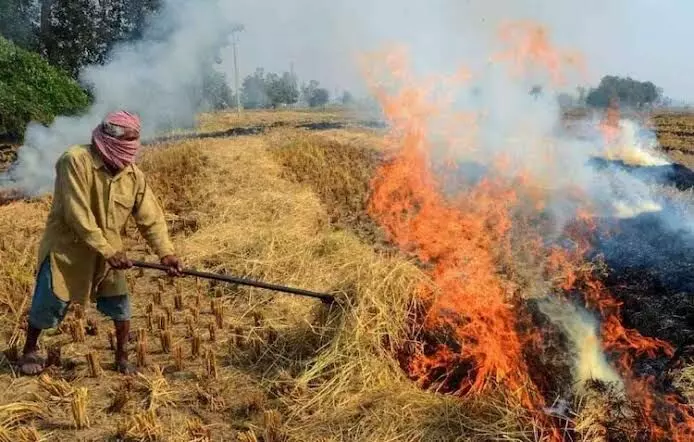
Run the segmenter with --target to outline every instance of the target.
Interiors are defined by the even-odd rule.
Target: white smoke
[[[607,361],[602,350],[598,330],[598,326],[594,319],[585,311],[566,301],[554,298],[544,298],[538,302],[538,307],[555,325],[559,327],[570,342],[571,354],[573,365],[574,388],[578,393],[585,387],[586,381],[597,380],[612,384],[621,388],[623,384],[620,377]]]
[[[140,114],[143,125],[143,137],[149,137],[157,131],[192,126],[200,109],[202,84],[205,74],[214,64],[222,49],[229,45],[229,35],[234,23],[231,14],[223,8],[224,2],[216,0],[195,1],[166,0],[161,11],[151,18],[151,22],[142,40],[116,46],[107,64],[87,67],[81,73],[81,80],[93,91],[94,103],[84,115],[72,117],[59,117],[48,127],[30,123],[16,162],[6,174],[0,176],[0,187],[12,186],[33,194],[51,190],[54,177],[54,162],[69,145],[90,142],[92,130],[109,111],[124,109]]]

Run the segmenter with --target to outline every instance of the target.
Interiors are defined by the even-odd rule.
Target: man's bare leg
[[[118,321],[114,320],[114,323],[116,331],[116,346],[115,359],[116,369],[123,374],[134,374],[137,370],[128,360],[128,354],[127,347],[129,338],[130,322],[129,320],[123,321]]]
[[[27,335],[22,357],[19,362],[21,372],[26,375],[36,375],[41,373],[45,367],[45,362],[38,354],[38,340],[42,331],[41,329],[37,329],[28,324],[27,331]]]

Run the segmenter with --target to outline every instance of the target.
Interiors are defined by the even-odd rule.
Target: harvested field
[[[455,348],[451,332],[435,333],[422,327],[423,300],[438,289],[426,258],[405,253],[376,219],[371,202],[373,179],[386,161],[381,131],[349,126],[317,132],[279,126],[254,135],[170,141],[149,146],[141,162],[165,208],[175,244],[188,266],[334,294],[341,302],[331,308],[313,300],[255,289],[185,279],[174,281],[154,271],[131,271],[134,315],[131,359],[141,364],[143,374],[129,379],[111,371],[110,324],[93,309],[70,312],[66,325],[42,338],[41,347],[60,355],[42,378],[17,377],[13,363],[23,340],[24,320],[32,288],[36,249],[51,197],[0,205],[0,232],[14,232],[0,239],[0,350],[0,387],[7,392],[0,400],[0,440],[133,440],[348,441],[548,440],[559,430],[564,440],[649,440],[649,434],[621,414],[636,410],[598,381],[579,395],[572,395],[570,365],[562,351],[569,351],[564,331],[544,321],[533,301],[520,308],[519,327],[539,327],[545,334],[545,346],[525,348],[537,376],[527,381],[540,386],[547,406],[543,413],[528,406],[518,392],[493,382],[473,394],[458,388],[472,368],[462,359],[451,363],[453,370],[419,366],[427,377],[413,375],[418,350],[434,354],[434,344]],[[663,288],[668,280],[641,272],[639,280],[626,271],[606,275],[604,283],[625,306],[626,326],[681,347],[687,344],[688,287]],[[661,383],[691,402],[693,393],[691,353],[682,353]],[[507,263],[498,273],[529,292],[530,269]],[[278,118],[293,122],[345,121],[339,114],[278,113]],[[203,130],[223,132],[234,126],[232,114],[201,116]],[[154,260],[132,226],[127,230],[132,257]],[[668,316],[668,303],[654,296],[662,291],[679,300],[677,315],[657,328],[653,323]],[[252,124],[273,125],[273,113],[257,113]],[[650,299],[658,302],[655,311],[645,311]],[[672,188],[683,199],[691,196]],[[514,256],[529,252],[521,247]]]
[[[118,436],[134,440],[194,440],[193,434],[210,434],[212,440],[383,440],[390,438],[421,440],[445,440],[450,431],[469,434],[483,441],[492,427],[520,436],[533,430],[518,424],[516,413],[489,402],[476,409],[453,398],[425,392],[408,383],[387,350],[404,339],[408,306],[416,284],[425,278],[414,265],[400,258],[379,255],[349,231],[332,229],[326,208],[309,185],[288,182],[280,165],[272,159],[272,137],[248,137],[231,140],[195,141],[150,149],[143,161],[169,213],[178,248],[191,266],[336,293],[342,300],[341,306],[328,311],[320,302],[243,288],[182,281],[175,285],[155,272],[132,273],[135,316],[133,328],[141,342],[133,342],[133,352],[141,345],[145,366],[143,375],[129,380],[108,369],[111,361],[108,333],[110,325],[90,309],[84,317],[97,325],[98,333],[86,335],[85,342],[75,342],[68,330],[57,330],[42,339],[42,349],[61,347],[61,365],[51,367],[44,378],[17,378],[12,365],[17,345],[23,342],[24,315],[31,290],[35,249],[49,205],[49,197],[33,203],[17,202],[0,208],[0,228],[17,232],[11,239],[4,238],[0,253],[3,265],[0,276],[3,310],[2,348],[7,349],[0,385],[10,391],[1,402],[18,409],[2,429],[14,439],[29,425],[49,440],[72,438],[99,440]],[[85,404],[89,427],[77,429],[70,403],[78,388],[87,388]],[[86,355],[95,349],[103,370],[96,379],[91,377]],[[194,227],[176,228],[177,212],[195,213]],[[130,243],[135,256],[147,256],[140,240]],[[174,297],[182,295],[184,311],[174,310]],[[220,325],[211,311],[212,306],[223,311]],[[401,418],[405,404],[409,423],[403,428]],[[80,325],[74,311],[65,322]],[[162,338],[169,335],[170,348],[162,348]],[[201,345],[195,356],[191,353],[197,339]],[[177,362],[176,351],[183,351],[182,365]],[[163,322],[170,310],[171,322]],[[215,328],[212,342],[209,328]]]

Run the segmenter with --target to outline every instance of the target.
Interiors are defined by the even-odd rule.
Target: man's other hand
[[[168,255],[161,259],[161,264],[169,268],[168,273],[171,276],[182,276],[183,268],[182,264],[178,257],[174,255]]]
[[[125,252],[118,252],[106,261],[112,268],[120,270],[125,270],[133,267],[132,263],[127,257]]]

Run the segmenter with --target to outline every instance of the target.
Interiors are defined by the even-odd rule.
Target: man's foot
[[[116,362],[116,370],[120,373],[126,375],[133,375],[137,373],[138,371],[137,367],[126,360],[120,360]]]
[[[35,352],[31,352],[23,355],[18,362],[19,367],[22,374],[29,376],[33,376],[41,374],[45,368],[45,360],[41,357]]]

